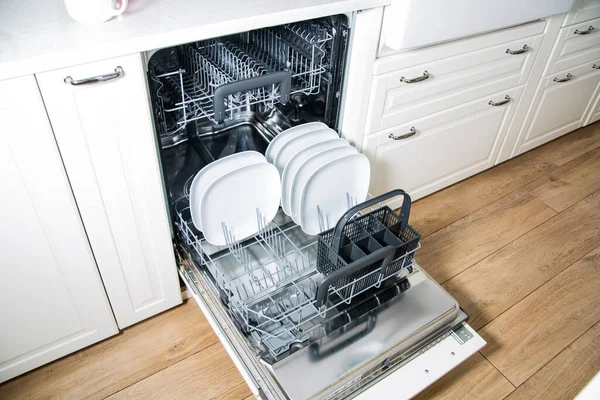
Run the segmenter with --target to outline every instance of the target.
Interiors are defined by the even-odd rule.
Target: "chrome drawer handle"
[[[389,136],[390,139],[396,140],[400,140],[408,138],[416,134],[417,132],[415,128],[413,127],[411,127],[410,132],[402,135],[395,136],[392,132]]]
[[[600,65],[597,64],[593,64],[592,68],[595,69],[600,69]]]
[[[574,34],[581,35],[586,35],[590,33],[594,30],[594,28],[593,26],[589,26],[588,29],[583,31],[577,30],[574,31]]]
[[[64,77],[64,83],[76,86],[77,85],[83,85],[107,81],[119,78],[119,77],[123,76],[124,72],[121,66],[117,66],[114,73],[105,74],[83,79],[75,80],[70,76]]]
[[[492,106],[500,106],[508,103],[512,100],[511,99],[509,95],[506,95],[504,99],[505,100],[503,100],[499,102],[489,101],[489,103],[488,104]]]
[[[425,70],[422,76],[410,79],[408,79],[403,76],[400,79],[401,82],[408,83],[415,83],[423,81],[429,78],[430,76],[427,70]]]
[[[561,78],[553,78],[554,82],[558,82],[560,83],[570,81],[573,77],[573,75],[569,73],[567,73],[565,77],[566,78],[559,79]]]
[[[528,52],[531,49],[525,44],[522,49],[514,50],[507,49],[506,52],[507,54],[516,55]]]

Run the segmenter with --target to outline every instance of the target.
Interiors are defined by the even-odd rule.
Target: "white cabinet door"
[[[0,180],[4,188],[0,200],[0,381],[6,380],[117,333],[117,328],[74,200],[34,77],[29,76],[0,82]]]
[[[126,56],[45,73],[37,75],[40,88],[84,224],[119,327],[123,328],[181,303],[181,295],[175,261],[154,131],[148,98],[145,72],[140,54]],[[104,75],[107,80],[86,84],[74,85],[82,79]],[[70,83],[64,82],[67,76],[74,80]]]
[[[600,94],[598,91],[595,96],[595,100],[593,98],[594,104],[589,114],[586,118],[586,120],[584,124],[584,126],[586,126],[599,120],[600,120]]]
[[[529,111],[525,127],[519,140],[517,155],[520,154],[583,126],[585,117],[590,111],[594,104],[600,88],[600,70],[592,68],[593,62],[556,74],[550,75],[542,79],[533,102],[534,106]]]
[[[363,151],[371,160],[371,194],[376,195],[398,188],[406,190],[413,199],[417,199],[486,169],[492,166],[522,91],[522,86],[490,96],[387,130],[375,135],[367,136],[363,144]],[[401,205],[393,203],[393,207]]]

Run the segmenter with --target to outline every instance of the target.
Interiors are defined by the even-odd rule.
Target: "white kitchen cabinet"
[[[569,70],[547,76],[541,80],[526,121],[517,149],[517,154],[520,154],[583,126],[586,117],[591,111],[596,102],[599,93],[600,83],[600,70],[594,69],[592,62]],[[600,59],[595,63],[600,65]]]
[[[131,55],[39,74],[37,78],[48,113],[86,230],[119,327],[123,328],[174,306],[182,301],[170,233],[170,229],[149,103],[144,65],[140,54]],[[102,76],[95,82],[83,83],[86,78]]]
[[[378,60],[375,65],[375,70],[367,115],[366,134],[372,134],[385,129],[475,100],[484,96],[515,87],[526,82],[544,35],[545,20],[490,35],[486,42],[481,42],[481,38],[473,38],[461,41],[463,46],[457,46],[456,42]],[[453,54],[449,57],[443,57],[447,54]]]
[[[584,127],[590,124],[599,120],[600,120],[600,89],[596,94],[594,99],[591,99],[594,103],[589,113],[588,114],[584,123]]]
[[[34,76],[0,81],[0,180],[3,186],[3,194],[0,199],[0,309],[0,382],[6,380],[110,336],[118,332],[69,184]]]
[[[371,185],[370,192],[375,195],[381,194],[396,188],[402,188],[408,192],[413,199],[417,199],[490,167],[494,164],[495,159],[522,90],[522,86],[505,91],[500,92],[430,116],[406,123],[364,138],[363,151],[369,158],[372,166]]]

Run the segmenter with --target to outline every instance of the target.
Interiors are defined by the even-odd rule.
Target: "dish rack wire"
[[[253,31],[223,38],[207,40],[178,47],[177,61],[150,61],[150,79],[156,83],[156,94],[154,102],[154,110],[159,134],[163,137],[177,135],[190,121],[209,121],[214,124],[222,121],[215,115],[214,106],[215,92],[220,86],[282,71],[291,72],[291,95],[302,93],[307,95],[319,93],[322,82],[326,80],[328,44],[333,38],[329,28],[318,21],[309,21]],[[253,104],[264,110],[272,109],[282,96],[280,85],[272,84],[254,88],[227,96],[225,108],[229,118],[237,112],[248,110]]]
[[[318,237],[304,234],[299,226],[291,222],[282,212],[270,223],[257,211],[258,234],[249,239],[238,241],[228,228],[222,225],[227,245],[218,249],[205,241],[191,221],[188,204],[185,197],[176,208],[176,226],[179,234],[197,262],[204,266],[213,277],[223,302],[228,306],[233,318],[244,333],[251,335],[270,352],[275,359],[295,344],[305,342],[312,330],[319,327],[322,322],[337,315],[339,306],[351,303],[352,299],[371,288],[379,288],[385,280],[411,272],[414,265],[413,254],[420,248],[419,244],[393,262],[398,266],[397,273],[385,276],[381,268],[376,268],[361,276],[354,276],[350,282],[344,282],[340,286],[330,285],[327,289],[327,301],[320,306],[315,297],[324,277],[317,269]],[[372,211],[382,208],[380,204],[367,209]]]

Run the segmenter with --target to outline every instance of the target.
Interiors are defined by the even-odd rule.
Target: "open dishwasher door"
[[[363,400],[380,399],[384,396],[396,399],[409,399],[422,391],[482,348],[486,343],[466,322],[452,323],[463,320],[466,316],[462,311],[454,309],[455,303],[417,264],[412,276],[413,294],[407,299],[409,291],[403,299],[406,304],[397,301],[373,315],[358,319],[352,324],[321,341],[318,346],[308,347],[306,351],[298,351],[281,364],[269,365],[258,360],[229,316],[227,311],[193,264],[183,260],[180,275],[254,395],[262,399],[287,399],[304,398],[309,391],[319,391],[308,397],[334,399],[355,398]],[[429,317],[441,312],[441,318],[425,323],[426,329],[415,331],[402,324],[400,318],[416,312],[421,306],[430,312]],[[401,336],[405,338],[387,352],[383,351],[383,344]],[[428,319],[425,313],[413,320],[414,326]],[[430,293],[434,298],[419,298],[421,294]],[[391,328],[401,326],[398,333]],[[372,362],[360,363],[369,357]],[[355,370],[349,368],[354,364],[359,365]],[[374,340],[375,335],[380,341]]]

